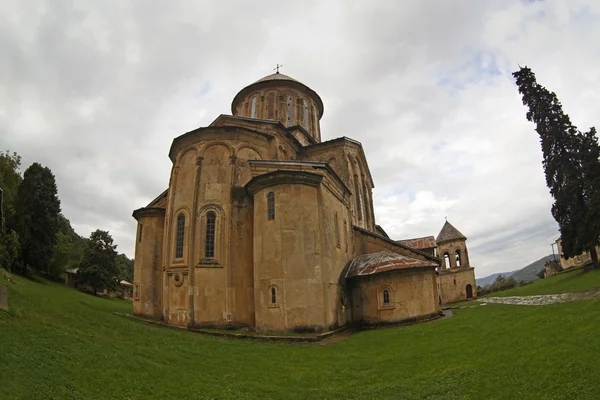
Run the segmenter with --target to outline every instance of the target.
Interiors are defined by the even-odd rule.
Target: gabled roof
[[[386,250],[379,252],[364,254],[353,259],[346,273],[346,278],[350,278],[360,276],[367,276],[390,271],[417,268],[434,268],[439,265],[433,261],[426,261],[420,260]]]
[[[446,221],[436,239],[437,244],[444,242],[452,240],[466,240],[467,238],[459,231],[452,225],[447,221]]]
[[[407,239],[401,240],[397,240],[398,243],[402,244],[415,249],[428,249],[437,247],[435,238],[432,236],[426,236],[426,237]]]

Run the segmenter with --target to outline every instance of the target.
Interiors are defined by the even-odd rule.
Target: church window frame
[[[177,216],[176,234],[175,241],[175,259],[183,259],[184,255],[185,226],[186,221],[186,217],[184,213],[180,212]]]
[[[215,259],[216,239],[216,234],[217,216],[215,212],[211,210],[206,213],[205,234],[204,243],[205,241],[204,252],[204,258],[209,259]]]
[[[271,307],[275,308],[279,307],[279,301],[278,303],[279,298],[278,296],[279,294],[277,285],[272,285],[269,287],[268,294],[267,292],[268,297],[269,307]]]
[[[140,223],[138,229],[138,242],[141,243],[142,241],[143,228],[143,224]]]
[[[392,302],[392,294],[393,292],[391,287],[386,285],[379,288],[379,308],[382,309],[387,309],[394,308]]]
[[[303,99],[303,127],[307,130],[309,130],[309,104],[307,99]]]
[[[275,214],[276,216],[275,209],[275,193],[270,191],[267,195],[267,220],[275,220]]]

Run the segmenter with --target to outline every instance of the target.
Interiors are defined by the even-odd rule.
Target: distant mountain
[[[553,259],[555,257],[552,255],[548,255],[530,264],[519,270],[509,272],[497,273],[491,275],[483,278],[476,279],[477,286],[483,287],[487,285],[491,285],[500,274],[506,277],[514,277],[517,281],[521,281],[532,282],[539,280],[537,276],[540,270],[544,268],[546,262]]]
[[[496,273],[483,278],[480,278],[476,279],[476,285],[479,286],[483,287],[489,285],[490,285],[495,281],[498,276],[502,275],[506,277],[507,277],[516,272],[517,271],[510,271],[512,272],[508,272]]]
[[[530,264],[518,271],[517,271],[510,276],[513,277],[518,281],[534,282],[540,279],[537,275],[539,271],[545,268],[545,263],[548,261],[553,260],[554,256],[552,255],[548,255]]]

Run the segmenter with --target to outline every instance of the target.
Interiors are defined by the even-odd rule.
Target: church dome
[[[234,98],[231,106],[232,114],[236,116],[261,119],[277,120],[287,127],[299,127],[303,129],[318,142],[320,142],[320,119],[323,114],[323,103],[319,95],[309,87],[295,79],[277,72],[266,76],[243,88]]]

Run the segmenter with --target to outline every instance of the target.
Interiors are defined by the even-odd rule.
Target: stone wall
[[[441,304],[445,304],[465,300],[467,299],[467,285],[471,285],[472,294],[472,298],[477,298],[476,282],[474,272],[474,268],[468,267],[461,267],[450,269],[440,270],[437,278],[439,297],[438,301],[441,300]]]
[[[428,317],[439,311],[435,272],[433,268],[418,268],[420,269],[400,270],[352,279],[349,285],[352,295],[352,316],[354,321],[369,324],[379,324],[405,322],[412,320]],[[387,306],[383,301],[383,289],[389,290],[391,300]]]

